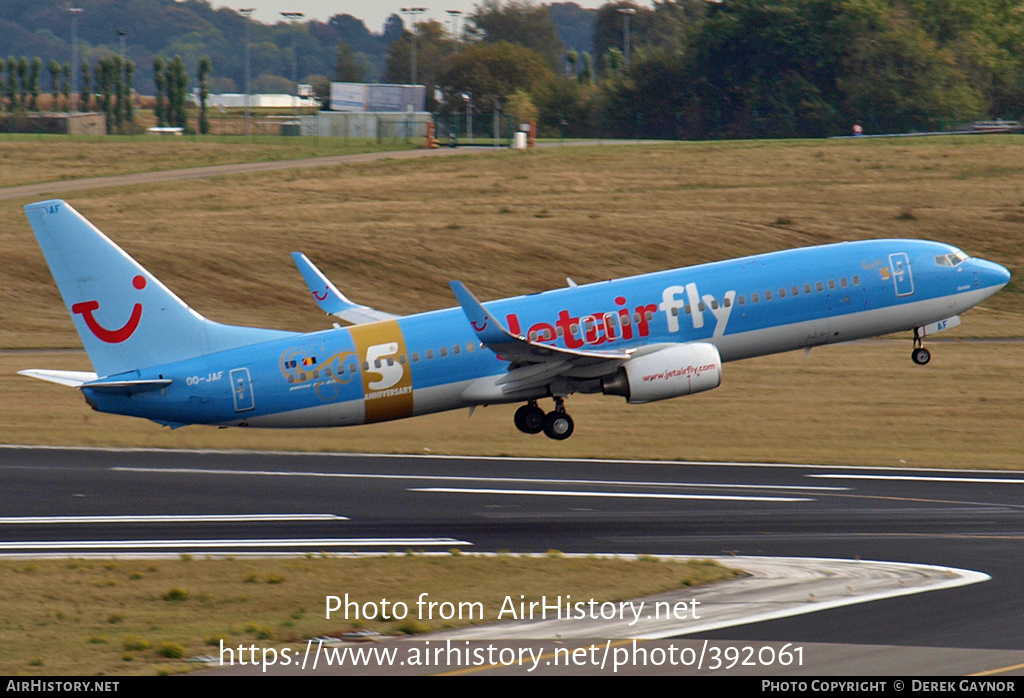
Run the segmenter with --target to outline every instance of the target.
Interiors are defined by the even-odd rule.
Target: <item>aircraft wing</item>
[[[606,361],[624,362],[631,357],[633,351],[583,351],[535,342],[511,332],[485,308],[481,302],[459,281],[451,281],[450,285],[463,310],[481,342],[483,344],[514,364],[548,363],[554,360],[591,363]]]
[[[450,285],[476,334],[482,344],[510,363],[509,372],[502,377],[485,379],[479,384],[474,384],[463,396],[469,399],[483,399],[496,393],[504,396],[526,391],[559,379],[591,379],[611,374],[634,355],[635,350],[619,351],[576,350],[535,342],[511,332],[459,281],[451,281]]]
[[[338,290],[330,280],[301,252],[294,252],[290,255],[303,276],[311,293],[321,309],[349,324],[361,324],[393,319],[399,316],[379,311],[367,306],[354,303]]]

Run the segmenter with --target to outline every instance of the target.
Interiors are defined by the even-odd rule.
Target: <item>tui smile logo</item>
[[[142,313],[142,306],[139,302],[135,304],[128,320],[121,328],[111,330],[104,327],[93,317],[93,312],[99,308],[99,302],[94,300],[74,304],[71,309],[74,314],[81,314],[86,324],[95,336],[102,341],[113,344],[122,343],[132,336],[138,327]],[[144,289],[147,283],[145,277],[138,275],[133,278],[132,283],[135,289],[140,290]]]

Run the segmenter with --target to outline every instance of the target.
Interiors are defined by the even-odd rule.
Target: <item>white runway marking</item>
[[[419,547],[436,546],[471,545],[472,543],[451,538],[324,538],[310,538],[306,539],[219,539],[173,540],[49,541],[0,542],[0,550],[20,550],[35,549],[56,550],[79,549],[169,549],[226,548],[230,547],[251,548],[313,547],[317,548],[334,547],[415,546]]]
[[[65,524],[130,523],[220,523],[243,522],[300,522],[323,521],[348,521],[348,517],[331,514],[225,514],[221,515],[151,515],[135,516],[125,515],[103,516],[50,516],[0,517],[0,525],[7,524]]]
[[[402,474],[336,473],[312,471],[278,471],[170,468],[115,467],[110,470],[125,472],[142,472],[155,473],[233,475],[288,477],[310,477],[354,479],[409,480],[457,482],[489,482],[591,486],[665,487],[749,489],[843,491],[851,489],[846,487],[754,484],[701,483],[685,482],[559,479],[473,476],[458,476]]]
[[[909,481],[964,483],[999,484],[1024,484],[1024,479],[997,478],[960,477],[921,476],[905,475],[871,475],[849,474],[809,474],[805,477],[818,478],[839,479],[884,480]]]
[[[805,498],[769,497],[715,495],[698,495],[659,493],[638,493],[587,491],[522,490],[504,489],[438,488],[410,488],[410,491],[464,494],[535,495],[546,496],[587,497],[620,498],[710,500],[781,502],[815,501]]]

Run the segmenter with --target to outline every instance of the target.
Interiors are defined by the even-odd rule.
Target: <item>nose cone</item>
[[[991,293],[995,293],[1007,284],[1011,277],[1010,273],[1005,267],[990,261],[979,259],[974,259],[975,267],[974,272],[976,281],[975,286],[979,288],[985,288],[990,289]]]

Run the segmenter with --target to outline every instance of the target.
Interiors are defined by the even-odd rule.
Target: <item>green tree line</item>
[[[516,94],[526,95],[536,108],[543,135],[679,138],[734,138],[822,136],[849,133],[854,122],[875,133],[943,129],[974,118],[1020,118],[1024,99],[1024,13],[1011,0],[728,0],[716,5],[698,0],[658,1],[651,8],[628,2],[607,3],[596,12],[593,44],[596,55],[562,48],[551,24],[547,7],[524,0],[485,0],[471,17],[473,27],[467,40],[456,41],[435,21],[416,25],[418,79],[444,96],[435,106],[440,112],[463,109],[470,100],[474,111],[490,111]],[[407,82],[412,33],[407,32],[389,49],[385,79]]]

